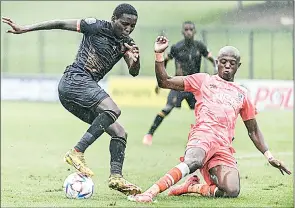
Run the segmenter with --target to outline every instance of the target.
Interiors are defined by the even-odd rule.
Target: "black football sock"
[[[111,124],[115,122],[114,117],[113,115],[110,115],[110,112],[103,112],[97,116],[92,123],[92,124],[87,131],[80,140],[75,147],[75,149],[79,151],[84,153],[87,148],[99,137],[100,137]]]
[[[122,175],[122,170],[125,154],[126,143],[126,139],[122,137],[112,137],[110,142],[109,149],[111,155],[110,166],[110,171],[111,175],[116,174]]]
[[[166,115],[167,116],[170,112],[171,111],[167,112],[162,110],[155,118],[153,124],[148,132],[148,134],[149,134],[153,135],[156,130],[162,122]]]

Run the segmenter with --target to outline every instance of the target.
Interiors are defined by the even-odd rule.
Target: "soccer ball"
[[[74,199],[85,199],[90,198],[93,194],[94,188],[94,184],[91,178],[84,175],[80,173],[71,173],[65,180],[63,186],[64,191],[67,198]]]

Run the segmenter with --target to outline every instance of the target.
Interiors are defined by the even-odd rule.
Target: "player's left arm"
[[[252,141],[256,147],[266,158],[270,164],[274,167],[278,168],[284,176],[284,172],[290,175],[291,173],[283,163],[275,158],[273,156],[269,150],[267,145],[264,139],[263,135],[258,126],[256,119],[249,119],[251,120],[244,121],[244,123],[248,131],[248,134]]]
[[[267,145],[264,139],[264,137],[259,127],[255,118],[256,111],[255,107],[252,103],[247,95],[245,96],[243,106],[240,112],[240,114],[243,120],[248,132],[248,134],[252,141],[256,147],[266,158],[270,164],[274,167],[278,168],[281,172],[282,174],[286,173],[290,175],[291,173],[282,162],[273,157],[273,156],[269,150]]]
[[[204,57],[212,63],[214,68],[214,74],[216,74],[218,70],[217,69],[216,59],[208,49],[201,41],[199,47],[200,47],[200,51],[203,57]]]
[[[128,43],[124,43],[124,47],[125,46],[127,50],[124,55],[124,59],[127,64],[129,70],[129,74],[135,77],[136,76],[139,74],[140,68],[140,64],[139,49],[137,45],[135,44],[133,40]]]

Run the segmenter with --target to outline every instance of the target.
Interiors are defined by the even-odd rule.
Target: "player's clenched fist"
[[[156,53],[161,53],[165,51],[169,44],[169,40],[164,36],[158,36],[155,42],[154,51]]]

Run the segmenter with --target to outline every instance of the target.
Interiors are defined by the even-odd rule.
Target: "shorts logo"
[[[94,18],[86,18],[85,21],[87,24],[92,24],[96,23],[96,19]]]

